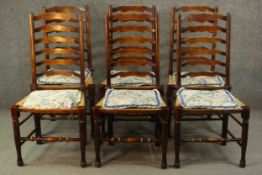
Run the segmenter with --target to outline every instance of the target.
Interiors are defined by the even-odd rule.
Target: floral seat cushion
[[[181,85],[184,86],[222,86],[224,85],[224,81],[222,77],[217,75],[215,76],[194,76],[196,77],[187,76],[181,79]],[[176,83],[176,73],[173,73],[173,78]],[[188,73],[186,72],[181,72],[182,75]]]
[[[37,79],[38,84],[60,84],[67,85],[80,84],[80,78],[78,76],[74,75],[69,76],[61,75],[51,75],[53,76],[42,75],[42,76],[38,78],[38,81]],[[87,68],[85,71],[85,78],[88,79],[91,74],[91,70],[90,72]],[[79,71],[75,71],[76,73],[80,73]]]
[[[108,108],[160,108],[162,103],[159,91],[155,89],[153,90],[120,90],[108,89],[106,92],[104,101],[103,102],[103,107]]]
[[[177,95],[179,102],[183,108],[205,108],[222,109],[237,108],[239,107],[237,102],[235,98],[229,91],[225,90],[211,90],[213,91],[205,90],[191,90],[182,88],[177,91]]]
[[[112,85],[123,86],[136,86],[151,85],[155,84],[155,79],[149,76],[144,77],[132,76],[122,77],[119,76],[111,78],[111,83]]]
[[[117,76],[112,78],[111,79],[111,83],[112,85],[121,86],[139,86],[150,85],[154,85],[155,83],[155,78],[149,76],[141,77],[135,76],[131,76],[123,77]],[[113,71],[112,69],[111,74],[115,74],[119,72],[120,71],[114,70]]]
[[[38,90],[30,93],[23,104],[23,107],[31,109],[69,109],[77,106],[81,99],[81,91],[77,90]]]

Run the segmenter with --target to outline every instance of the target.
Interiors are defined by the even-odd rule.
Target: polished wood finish
[[[230,15],[222,15],[217,13],[215,14],[191,14],[187,15],[184,19],[180,19],[181,15],[178,14],[176,21],[180,20],[180,23],[177,22],[176,29],[177,33],[176,42],[177,40],[176,49],[176,55],[177,59],[176,70],[176,87],[178,90],[181,86],[181,78],[189,75],[192,76],[199,76],[203,75],[208,76],[213,76],[218,75],[224,77],[225,85],[220,87],[222,89],[229,89],[230,85],[229,82],[229,78],[230,56],[228,47],[230,47]],[[190,65],[195,67],[200,65],[219,66],[223,67],[223,70],[218,69],[215,71],[210,71],[210,69],[202,71],[187,72],[187,74],[181,75],[181,73],[187,65]],[[211,26],[202,25],[200,26],[190,26],[189,22],[196,23],[200,20],[203,21],[207,21],[211,19],[216,20],[216,25],[211,24]],[[221,48],[225,48],[225,50],[219,50],[221,49],[210,47],[212,48],[205,47],[205,42],[202,41],[209,40],[213,42],[217,41],[222,45]],[[207,39],[207,35],[206,32],[217,33],[219,31],[220,37],[213,35]],[[193,37],[188,36],[188,32],[196,33],[200,32],[202,33],[198,35],[196,39],[194,34]],[[219,61],[214,59],[205,57],[209,55],[213,56],[215,55],[220,57]],[[198,45],[187,46],[192,43]],[[190,56],[191,62],[188,61]],[[214,87],[209,87],[210,90]],[[185,28],[183,24],[187,25]],[[195,87],[189,87],[193,89]],[[204,89],[207,87],[203,87]]]
[[[91,54],[92,56],[91,49],[91,44],[90,27],[90,9],[88,5],[86,5],[85,8],[73,6],[55,6],[47,8],[45,6],[43,9],[44,12],[49,13],[59,13],[72,14],[72,16],[75,16],[81,13],[86,17],[84,18],[85,24],[85,35],[86,47],[85,49],[87,57],[86,59],[87,61],[87,67],[89,70],[93,70],[92,65],[92,61]]]
[[[85,62],[86,62],[86,66],[90,71],[94,72],[92,65],[91,40],[90,31],[90,9],[88,5],[86,5],[85,8],[73,6],[55,6],[46,8],[46,7],[43,8],[43,12],[50,14],[60,13],[74,17],[79,16],[77,15],[82,14],[84,18],[84,43],[85,41],[84,48],[84,53],[80,53],[86,55]],[[59,43],[77,45],[81,42],[79,38],[75,37],[75,35],[69,36],[63,37],[65,36],[48,36],[50,31],[52,29],[58,32],[75,32],[79,31],[79,25],[75,25],[71,26],[69,25],[63,26],[63,21],[51,20],[52,21],[45,20],[44,26],[45,32],[45,37],[38,40],[38,42],[45,42],[45,49],[48,49],[50,47],[49,43],[54,42]],[[86,114],[90,114],[91,126],[91,136],[93,136],[93,127],[92,123],[93,118],[92,113],[92,108],[95,103],[95,85],[93,82],[92,76],[89,76],[89,79],[85,81],[85,86],[84,86],[86,93],[86,97],[89,102],[89,112]],[[62,62],[65,65],[77,65],[77,61],[79,58],[79,54],[75,55],[77,56],[72,57],[72,55],[64,56],[63,58],[59,57],[54,57],[51,62],[51,64],[58,64]],[[41,90],[42,89],[50,88],[54,89],[54,85],[50,86],[51,85],[39,85]],[[76,86],[67,85],[62,87],[68,89],[72,88],[76,88]],[[46,61],[50,58],[46,54],[46,60],[45,64],[50,65],[50,61]],[[57,89],[62,86],[60,86],[55,88]],[[75,49],[80,49],[79,47]]]
[[[221,28],[216,28],[217,21],[214,19],[221,18],[218,13],[218,7],[214,6],[208,6],[200,5],[198,6],[190,6],[172,7],[172,13],[170,23],[171,24],[170,31],[169,54],[169,61],[168,76],[172,78],[174,71],[174,63],[177,59],[177,51],[176,46],[181,43],[182,44],[190,46],[194,44],[205,44],[205,47],[197,49],[195,45],[193,49],[189,50],[189,48],[184,48],[184,52],[182,66],[193,65],[197,65],[201,64],[209,66],[211,71],[214,71],[216,66],[217,66],[216,61],[212,62],[211,60],[215,60],[217,55],[214,53],[217,51],[212,51],[206,50],[206,44],[210,43],[212,50],[216,50],[217,43],[225,43],[225,41],[220,39],[216,37],[216,33]],[[175,17],[177,13],[183,14],[183,20],[187,21],[188,25],[183,28],[185,31],[192,32],[187,34],[190,36],[181,37],[179,42],[177,40],[177,21]],[[173,101],[176,97],[176,89],[177,91],[176,83],[172,81],[172,83],[168,77],[167,96],[168,106],[173,106]],[[211,32],[213,37],[209,37],[205,36],[198,37],[197,33],[206,32]],[[171,129],[172,110],[170,110],[169,119],[169,137],[171,134],[170,127]],[[208,55],[198,55],[203,52],[208,53]],[[191,54],[186,54],[188,49]],[[202,87],[196,87],[197,90]],[[194,37],[190,37],[192,33]],[[196,24],[191,26],[192,23]],[[182,61],[182,55],[181,58]]]
[[[210,20],[207,21],[214,23],[215,26],[216,22],[217,21],[211,19],[213,17],[208,16],[210,14],[208,13],[213,14],[218,12],[218,7],[214,6],[214,7],[209,6],[205,6],[201,5],[203,6],[190,6],[174,7],[172,8],[172,12],[170,24],[171,24],[170,33],[169,55],[169,74],[170,76],[173,72],[173,63],[175,59],[174,58],[174,49],[176,42],[176,21],[175,16],[177,13],[181,13],[185,15],[185,20],[189,21],[187,22],[191,22],[195,19],[192,17],[196,17],[198,19],[197,22],[203,22],[203,17],[207,17],[207,15],[210,19]],[[194,14],[194,16],[190,17],[186,16],[191,14]]]
[[[151,7],[141,6],[124,6],[114,7],[110,6],[109,11],[105,16],[105,36],[106,58],[106,71],[107,79],[103,83],[100,89],[101,99],[95,106],[93,109],[94,114],[95,136],[96,162],[97,167],[101,167],[100,151],[100,147],[103,141],[108,141],[111,146],[115,142],[120,142],[133,143],[137,142],[146,143],[155,142],[156,145],[162,145],[162,158],[161,167],[166,169],[167,165],[166,159],[167,145],[167,115],[168,109],[164,103],[161,108],[153,109],[138,109],[134,108],[130,109],[107,109],[102,106],[104,98],[103,98],[106,88],[123,89],[158,89],[162,92],[160,84],[159,71],[159,18],[156,12],[155,6]],[[155,123],[155,138],[133,137],[118,137],[114,136],[113,122],[119,122],[120,121],[150,121]],[[122,77],[131,76],[150,76],[156,79],[156,83],[149,86],[134,87],[130,86],[116,86],[111,84],[111,78],[118,76]],[[149,69],[144,68],[142,72],[137,69],[125,69],[130,66],[137,68],[142,68],[147,66]],[[120,66],[120,72],[113,75],[110,72]],[[109,123],[106,131],[104,125],[105,121]],[[139,33],[139,35],[135,35],[134,32]],[[122,32],[126,35],[121,36]],[[149,118],[143,118],[144,116]],[[140,116],[135,118],[135,116]]]
[[[155,51],[157,51],[156,46],[159,45],[158,33],[158,29],[156,25],[158,18],[159,17],[155,17],[155,9],[149,10],[142,6],[132,6],[127,8],[125,5],[115,9],[111,8],[108,13],[105,17],[105,25],[106,29],[105,32],[106,39],[107,71],[107,82],[109,87],[111,87],[111,75],[109,71],[116,66],[125,66],[130,65],[141,66],[145,66],[145,59],[148,65],[155,66],[151,69],[155,69],[155,76],[157,84],[159,85],[159,72],[156,68],[159,63],[159,53]],[[118,37],[118,33],[126,33],[132,31],[132,32],[145,33],[149,33],[153,37],[134,36]],[[136,21],[140,25],[132,24],[125,24],[129,21]],[[148,43],[152,45],[152,49],[142,44],[148,44]],[[123,22],[119,24],[115,21],[120,21]],[[123,75],[128,76],[127,71]],[[149,21],[149,24],[144,23],[145,21]],[[135,75],[131,73],[130,75]]]
[[[197,76],[201,75],[210,76],[219,75],[224,77],[225,81],[225,85],[220,87],[210,87],[208,88],[204,87],[200,88],[192,87],[184,87],[188,89],[200,89],[204,90],[225,89],[230,89],[230,83],[229,79],[230,75],[230,36],[231,32],[230,28],[231,24],[231,19],[230,14],[224,15],[215,13],[217,14],[210,14],[200,15],[190,14],[184,19],[180,13],[176,15],[176,39],[177,43],[176,54],[177,61],[176,64],[176,71],[177,75],[176,80],[176,88],[182,87],[181,82],[182,78],[188,75]],[[245,167],[246,163],[245,159],[246,153],[248,133],[249,107],[242,102],[238,100],[238,108],[227,109],[189,108],[183,108],[180,104],[177,98],[173,107],[174,113],[175,155],[174,167],[179,168],[180,166],[180,146],[181,142],[191,142],[220,143],[225,146],[227,142],[236,142],[241,148],[241,159],[239,165],[241,167]],[[187,41],[181,42],[184,34],[188,32],[188,30],[183,30],[183,25],[188,22],[187,19],[192,22],[216,20],[216,26],[220,25],[224,23],[225,27],[217,27],[222,28],[226,30],[220,30],[220,37],[224,36],[225,38],[217,39],[218,35],[212,35],[215,40],[223,45],[226,50],[222,51],[213,48],[202,48],[198,46],[193,48],[186,48]],[[207,119],[201,118],[204,120],[214,120],[213,116],[218,116],[218,119],[222,120],[222,132],[221,137],[205,137],[181,138],[181,125],[182,121],[193,121],[187,116],[207,116]],[[185,75],[181,75],[182,69],[186,66],[184,56],[186,55],[193,56],[194,62],[193,64],[188,64],[192,67],[195,67],[199,65],[218,66],[218,65],[223,67],[222,71],[217,69],[216,71],[208,69],[207,71],[198,71],[190,72]],[[241,128],[241,137],[236,137],[228,128],[229,118],[232,118]],[[208,55],[206,54],[219,55],[222,57],[218,61],[211,58],[207,65],[207,58],[203,59],[202,57],[197,57],[194,55]],[[207,26],[202,26],[200,30],[209,32],[211,31],[203,29]],[[199,31],[197,26],[195,31],[191,30],[190,32]],[[241,121],[237,118],[239,117],[243,120]],[[202,44],[202,40],[196,39],[199,40]],[[191,59],[186,59],[187,61]]]
[[[72,13],[59,13],[53,12],[51,13],[43,13],[37,16],[33,16],[33,14],[30,14],[30,37],[31,45],[32,67],[32,90],[41,89],[48,89],[48,85],[41,86],[37,82],[37,77],[44,74],[49,75],[55,75],[60,74],[69,76],[76,74],[72,71],[50,71],[48,70],[51,66],[58,65],[68,66],[73,64],[79,67],[80,73],[80,82],[79,89],[85,89],[85,82],[84,71],[85,67],[84,60],[84,53],[81,51],[85,48],[83,47],[84,37],[84,32],[83,30],[84,24],[82,19],[79,23],[79,18],[77,26],[57,24],[53,22],[50,25],[50,20],[56,19],[55,20],[59,19],[59,23],[71,21],[71,17],[75,19],[74,22],[77,23],[76,19],[77,19],[76,15]],[[41,20],[45,23],[43,27],[35,27],[35,22],[39,20]],[[80,35],[77,37],[71,37],[69,33],[73,31],[76,32]],[[40,67],[45,65],[47,69],[43,72],[39,72]],[[44,45],[44,49],[38,50],[34,49],[37,47],[41,47],[41,45]],[[44,36],[40,38],[34,38],[37,36],[41,35],[43,32]],[[42,54],[46,55],[45,56],[45,60],[40,59]],[[59,33],[65,33],[69,36],[65,37]],[[52,46],[52,44],[56,44],[56,47]],[[48,35],[52,32],[52,36]],[[59,55],[59,58],[54,56]],[[54,32],[56,32],[56,36],[55,37]],[[74,30],[70,29],[74,28]]]
[[[85,146],[87,142],[86,127],[86,103],[85,101],[86,97],[85,93],[86,89],[85,71],[84,52],[84,25],[82,13],[77,14],[56,12],[48,13],[44,12],[36,16],[30,13],[29,17],[30,31],[31,55],[32,69],[32,81],[31,90],[54,89],[79,89],[82,93],[82,97],[80,102],[77,107],[66,109],[30,109],[22,107],[24,102],[25,102],[26,98],[23,99],[16,104],[11,106],[11,111],[13,122],[13,126],[15,142],[17,153],[17,165],[20,166],[24,165],[21,153],[21,146],[27,141],[34,141],[38,144],[49,142],[67,142],[76,141],[80,142],[81,158],[81,167],[86,167],[85,150]],[[58,120],[68,120],[69,114],[74,115],[74,120],[79,120],[79,137],[75,138],[61,137],[43,136],[41,130],[41,119],[49,120],[53,121]],[[56,85],[51,85],[41,86],[37,82],[38,77],[45,74],[46,76],[57,75],[63,75],[67,76],[76,75],[80,77],[80,84],[76,86]],[[25,136],[20,133],[20,127],[28,121],[32,116],[34,119],[35,129]],[[76,73],[70,70],[48,70],[56,65],[60,65],[69,68],[73,65],[77,67],[80,73]],[[70,32],[71,34],[72,21],[78,26],[74,28],[75,37],[71,37]],[[28,113],[30,114],[20,121],[20,113]],[[61,30],[67,37],[60,36]],[[38,27],[40,21],[45,27]],[[48,27],[51,26],[57,26],[56,23],[64,27]],[[39,70],[43,66],[45,67],[44,72]],[[37,50],[35,49],[41,47],[45,48],[41,50]],[[56,117],[56,115],[62,115],[62,117]]]
[[[26,98],[23,99],[14,105],[11,106],[11,113],[13,122],[13,126],[15,142],[17,154],[17,165],[22,166],[24,165],[21,152],[21,148],[23,144],[27,141],[35,141],[39,144],[50,142],[62,142],[79,141],[81,150],[81,167],[85,167],[86,165],[85,152],[86,138],[86,128],[85,105],[85,101],[84,94],[82,94],[82,98],[80,102],[77,107],[69,109],[57,109],[53,110],[49,109],[48,110],[28,109],[23,107],[23,103],[25,102]],[[40,119],[46,115],[51,115],[54,114],[66,115],[71,114],[75,115],[75,119],[79,120],[79,138],[60,137],[42,136],[41,130]],[[29,118],[34,117],[35,129],[26,136],[22,136],[20,130],[20,126],[22,126]],[[29,113],[29,115],[25,117],[22,121],[19,121],[21,117],[21,113]],[[47,119],[51,120],[53,119],[48,117]],[[32,135],[35,134],[35,136]]]

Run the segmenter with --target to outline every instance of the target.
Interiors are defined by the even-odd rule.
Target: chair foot
[[[18,160],[17,163],[17,165],[21,167],[22,166],[24,165],[23,160]]]
[[[246,161],[244,160],[240,160],[239,166],[242,168],[245,168],[246,164]]]
[[[113,146],[114,144],[114,142],[108,142],[108,143],[109,146]]]
[[[81,166],[83,168],[85,168],[87,165],[85,161],[81,161],[80,167]]]
[[[41,145],[45,143],[41,141],[40,141],[35,142],[38,144],[36,145]]]
[[[155,142],[155,146],[158,147],[162,146],[161,145],[160,142]]]
[[[161,165],[161,166],[162,169],[166,169],[167,167],[167,163],[166,162],[162,162]]]
[[[222,146],[226,146],[227,144],[227,142],[222,142],[220,143]]]
[[[174,165],[175,168],[180,168],[180,162],[175,162]]]
[[[96,161],[95,163],[95,167],[100,168],[101,166],[101,162],[100,161]]]
[[[168,133],[168,139],[171,139],[172,137],[171,133]]]

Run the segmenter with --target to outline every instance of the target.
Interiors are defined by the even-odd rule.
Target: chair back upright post
[[[227,44],[226,47],[226,80],[225,84],[227,88],[228,87],[229,91],[231,89],[230,80],[230,67],[231,51],[230,53],[231,47],[230,49],[231,45],[231,17],[230,13],[227,13],[226,30],[227,28],[226,39]]]
[[[217,87],[213,86],[201,87],[191,86],[185,88],[196,89],[226,89],[230,90],[230,28],[230,14],[224,15],[216,13],[212,14],[202,13],[204,14],[192,14],[181,18],[181,14],[176,15],[177,24],[176,28],[177,32],[177,38],[176,36],[177,44],[177,71],[176,82],[179,89],[181,86],[181,79],[187,76],[221,76],[224,80],[224,85]],[[209,66],[207,67],[215,66],[221,68],[214,71],[210,71],[210,69],[204,70],[205,71],[194,69],[193,71],[183,74],[181,74],[183,68],[188,66],[192,66],[190,67],[197,68],[197,66]],[[222,46],[218,48],[213,48],[204,47],[206,43],[217,44],[219,43]],[[211,59],[205,56],[212,56],[215,55],[219,57],[219,59]],[[195,35],[191,36],[185,35],[189,33],[193,34],[200,33],[202,34],[196,37]],[[216,21],[216,25],[207,25],[211,21]],[[201,23],[201,25],[184,25],[189,23],[193,23],[197,24]],[[193,46],[191,45],[197,44],[197,46]],[[211,36],[207,35],[211,33]]]
[[[85,21],[86,27],[86,37],[87,53],[87,60],[88,62],[87,67],[89,70],[93,70],[92,63],[92,59],[91,44],[91,36],[90,32],[91,34],[90,30],[91,26],[90,28],[90,8],[87,4],[85,7],[85,17],[86,23]]]
[[[43,13],[39,15],[35,16],[31,13],[29,16],[30,24],[30,34],[31,52],[32,74],[32,81],[31,90],[35,90],[39,89],[39,85],[37,81],[39,77],[44,75],[46,76],[59,75],[70,76],[74,75],[80,77],[80,89],[84,91],[85,83],[85,74],[84,51],[83,19],[82,14],[76,15],[69,13],[61,13],[55,12],[53,13]],[[62,66],[68,68],[65,70],[51,70],[52,66]],[[70,69],[75,65],[80,72],[81,73],[77,73]],[[43,72],[42,66],[46,67]],[[60,87],[63,89],[63,86]]]
[[[35,29],[34,24],[34,17],[33,13],[30,13],[29,16],[29,22],[30,38],[30,44],[31,60],[31,70],[32,76],[31,91],[33,91],[37,89],[37,85],[36,72],[36,64],[35,57],[36,59],[35,51],[36,47],[35,49],[35,42],[34,27]]]
[[[189,6],[173,7],[172,9],[172,13],[170,23],[171,24],[170,29],[169,51],[169,69],[168,74],[171,75],[172,75],[174,71],[173,68],[173,62],[176,61],[176,57],[175,59],[174,57],[176,50],[175,44],[177,44],[177,42],[175,38],[176,36],[176,22],[177,24],[176,18],[176,14],[179,13],[183,14],[183,16],[186,16],[191,14],[206,13],[212,13],[210,14],[218,13],[218,7],[216,6],[205,6],[201,5],[203,6]],[[216,67],[212,66],[210,68],[211,71],[214,71]],[[212,46],[213,49],[215,49],[217,44],[213,43]],[[215,21],[209,21],[214,24],[215,26],[217,22]],[[212,59],[215,60],[215,55],[211,55]],[[216,36],[216,32],[214,32],[213,34],[214,38]]]
[[[133,76],[138,76],[142,77],[146,76],[150,76],[155,78],[155,83],[153,88],[159,88],[160,83],[159,72],[159,21],[155,6],[150,7],[142,6],[122,6],[114,7],[110,6],[108,12],[105,16],[105,38],[107,66],[106,75],[107,73],[107,84],[108,88],[112,88],[111,78],[118,76],[122,77]],[[123,68],[129,66],[134,66],[136,70],[139,67],[151,66],[151,71],[124,71],[120,70],[112,76],[112,70],[117,67]],[[150,34],[150,37],[146,36],[143,35]],[[147,45],[151,45],[150,47]]]
[[[84,39],[84,25],[83,18],[82,14],[79,14],[79,18],[80,36],[79,35],[80,39],[80,83],[81,89],[84,93],[85,91],[85,62],[84,58],[85,56]]]
[[[106,73],[107,83],[106,83],[109,89],[110,87],[111,89],[111,80],[110,73],[111,75],[110,71],[111,72],[110,51],[111,53],[110,49],[110,45],[109,40],[110,42],[109,36],[110,32],[109,31],[109,14],[106,14],[105,17],[105,40],[106,56]]]

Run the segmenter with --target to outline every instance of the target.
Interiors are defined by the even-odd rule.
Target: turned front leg
[[[12,120],[13,124],[13,128],[15,144],[16,148],[17,156],[17,165],[19,166],[23,166],[24,164],[22,159],[21,150],[20,132],[19,124],[19,120],[20,112],[18,111],[18,107],[16,106],[12,106],[11,109]]]
[[[175,168],[179,168],[180,166],[180,133],[181,135],[180,131],[181,115],[181,109],[179,108],[175,108],[174,113],[175,116],[173,117],[175,118],[174,125],[174,136],[175,140],[174,138],[175,146],[175,159],[174,166]]]
[[[95,166],[97,167],[101,167],[100,152],[100,144],[101,146],[100,138],[101,140],[100,135],[100,120],[98,111],[97,111],[94,106],[93,110],[94,122],[93,120],[94,124],[94,133],[95,149],[96,157],[95,162]]]
[[[245,110],[241,113],[242,121],[243,119],[242,126],[242,134],[241,151],[241,158],[239,166],[243,168],[246,166],[246,153],[248,137],[248,130],[249,114],[249,109],[247,108],[248,109],[243,109]]]
[[[86,122],[85,109],[80,109],[78,113],[79,123],[80,140],[80,144],[81,156],[81,167],[86,167],[86,163],[85,152],[86,149],[85,148],[87,136],[86,129]]]
[[[162,139],[161,137],[162,145],[162,157],[161,168],[165,169],[166,167],[167,169],[167,162],[166,157],[167,153],[168,137],[168,111],[166,110],[164,110],[161,115],[162,132]]]

